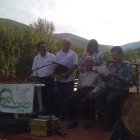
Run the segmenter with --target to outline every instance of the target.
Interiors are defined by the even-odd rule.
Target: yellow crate
[[[46,136],[50,136],[51,134],[51,133],[43,131],[31,130],[31,135],[40,136],[41,137]]]
[[[51,127],[47,127],[41,126],[32,125],[31,128],[31,130],[42,131],[47,131],[45,132],[50,131]]]
[[[42,126],[47,126],[51,125],[51,120],[43,119],[35,119],[31,120],[31,125]]]

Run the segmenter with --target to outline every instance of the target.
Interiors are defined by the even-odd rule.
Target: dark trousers
[[[128,97],[129,93],[129,90],[121,90],[113,88],[107,87],[109,88],[106,88],[101,91],[100,92],[95,94],[94,97],[96,103],[100,113],[104,121],[108,123],[113,123],[111,122],[115,121],[116,117],[116,109],[117,101],[122,99]]]
[[[66,113],[65,103],[65,99],[70,96],[73,92],[74,86],[74,81],[66,82],[60,82],[58,81],[56,82],[57,86],[57,92],[58,104],[58,108],[59,116],[64,117],[66,116],[65,111]]]
[[[92,87],[84,87],[79,89],[78,88],[77,93],[72,94],[71,96],[67,98],[68,115],[69,120],[71,121],[76,119],[76,110],[77,112],[76,108],[77,102],[79,102],[81,99],[81,103],[83,107],[84,111],[85,120],[87,121],[88,120],[93,119],[93,116],[91,108],[91,99],[88,94],[90,92],[95,88]]]
[[[45,84],[45,86],[41,88],[42,96],[42,105],[45,106],[45,110],[48,116],[49,114],[50,116],[50,112],[52,115],[57,115],[57,102],[55,92],[54,78],[50,76],[48,77],[38,77],[39,82]]]

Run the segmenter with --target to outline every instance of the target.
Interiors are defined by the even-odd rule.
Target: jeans
[[[102,117],[105,122],[110,123],[114,122],[116,118],[116,109],[117,101],[124,98],[128,97],[129,93],[129,90],[121,90],[113,88],[107,87],[109,88],[106,88],[101,91],[100,92],[95,94],[94,97],[96,103],[100,113]]]
[[[64,119],[66,115],[65,112],[65,108],[66,110],[65,106],[65,102],[66,98],[70,96],[73,92],[74,86],[74,81],[66,82],[60,82],[58,81],[56,82],[57,86],[57,91],[58,105],[58,110],[59,116],[64,117]]]

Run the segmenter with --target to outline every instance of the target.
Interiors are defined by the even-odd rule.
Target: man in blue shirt
[[[105,123],[103,127],[105,131],[107,131],[111,130],[112,126],[113,125],[115,121],[116,105],[118,100],[128,97],[129,93],[129,86],[132,79],[132,66],[124,61],[123,58],[123,52],[121,47],[117,46],[116,46],[111,49],[111,51],[112,57],[114,61],[114,63],[111,63],[108,68],[110,72],[107,77],[106,75],[105,77],[102,73],[98,73],[99,77],[102,78],[103,81],[108,82],[109,80],[109,87],[106,88],[101,91],[97,94],[94,95],[94,98],[98,107],[100,113]]]

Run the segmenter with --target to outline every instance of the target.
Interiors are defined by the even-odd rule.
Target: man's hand
[[[61,79],[65,79],[69,76],[68,75],[67,73],[59,73],[61,74],[60,77]]]
[[[115,73],[109,73],[108,75],[111,77],[116,77],[118,75]]]
[[[37,81],[35,76],[33,76],[32,79],[33,82],[36,82]]]
[[[89,95],[92,100],[93,98],[95,93],[92,91],[87,94]]]
[[[98,72],[96,68],[95,67],[95,72],[97,75]]]
[[[80,68],[79,72],[80,70],[80,74],[81,72],[83,74],[85,70],[82,68]]]
[[[101,78],[105,76],[101,73],[98,73],[98,76]]]
[[[109,87],[110,83],[110,81],[106,82],[103,82],[103,87],[105,88]]]
[[[62,79],[61,78],[61,76],[56,74],[53,74],[54,77],[58,80]]]

